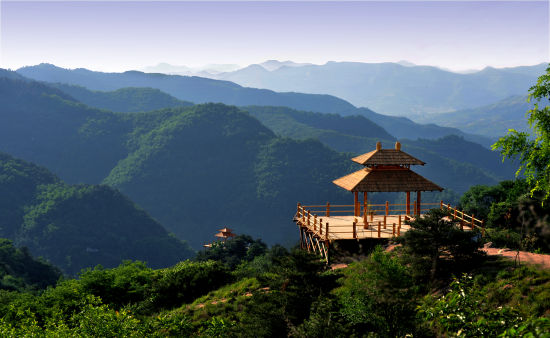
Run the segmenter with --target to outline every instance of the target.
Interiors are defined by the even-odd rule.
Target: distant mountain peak
[[[397,64],[407,67],[413,67],[417,65],[413,63],[406,60],[401,60],[395,63],[397,63]]]
[[[288,60],[284,61],[274,60],[268,60],[258,65],[262,67],[266,70],[270,71],[274,71],[279,69],[283,67],[303,67],[301,66],[313,65],[310,63],[298,63]]]

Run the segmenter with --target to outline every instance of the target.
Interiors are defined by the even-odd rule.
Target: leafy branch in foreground
[[[542,204],[550,198],[550,106],[548,106],[546,100],[550,99],[550,65],[545,74],[539,77],[536,85],[532,86],[529,90],[528,101],[537,100],[533,108],[527,112],[529,126],[533,131],[533,135],[511,129],[507,135],[499,139],[492,147],[493,151],[499,149],[504,159],[509,158],[514,158],[519,159],[520,165],[516,175],[524,174],[528,183],[531,185],[531,196],[537,193],[542,193]]]

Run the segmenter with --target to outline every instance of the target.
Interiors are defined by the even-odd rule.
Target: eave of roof
[[[363,168],[363,169],[337,179],[333,181],[333,183],[349,191],[368,192],[395,192],[418,191],[443,191],[441,187],[418,174],[407,168]]]

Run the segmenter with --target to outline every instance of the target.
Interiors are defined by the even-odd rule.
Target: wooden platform
[[[410,229],[409,225],[404,224],[405,215],[388,215],[386,217],[386,224],[384,225],[384,216],[375,216],[367,219],[367,225],[365,225],[363,218],[351,216],[336,216],[320,218],[315,227],[311,224],[312,222],[310,218],[310,226],[307,225],[307,220],[302,225],[302,220],[297,220],[300,225],[315,233],[322,238],[330,241],[339,240],[374,238],[386,239],[398,236]],[[327,223],[329,224],[328,229],[328,236],[326,235]],[[322,232],[319,228],[321,222],[323,227]],[[355,231],[352,223],[356,222]],[[399,218],[401,218],[401,227],[400,225]],[[378,228],[380,222],[380,232]]]
[[[377,239],[382,240],[401,236],[411,228],[406,221],[414,221],[416,217],[423,217],[422,212],[430,209],[417,208],[415,203],[413,210],[417,210],[418,216],[403,214],[403,205],[397,204],[392,205],[387,202],[381,205],[369,204],[364,206],[362,212],[353,217],[353,213],[362,209],[351,210],[349,205],[329,205],[323,206],[319,205],[305,206],[298,204],[297,211],[293,219],[300,231],[300,247],[319,254],[329,263],[331,243],[336,241],[353,240]],[[484,221],[476,219],[473,215],[469,215],[440,201],[439,203],[429,203],[429,205],[436,205],[440,208],[448,211],[448,218],[456,220],[461,230],[470,231],[475,227],[480,228],[483,237],[485,233]],[[412,210],[406,207],[406,211]]]

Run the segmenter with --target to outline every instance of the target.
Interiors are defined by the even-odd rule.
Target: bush
[[[377,247],[374,251],[366,260],[351,264],[344,272],[343,285],[335,291],[340,303],[340,313],[351,325],[356,332],[362,334],[366,332],[378,333],[383,336],[404,336],[415,333],[414,312],[416,305],[415,296],[418,290],[414,283],[409,269],[389,253],[385,253],[381,247]]]
[[[186,303],[190,302],[197,298],[230,282],[231,276],[226,266],[220,262],[213,261],[199,262],[194,262],[186,260],[170,268],[162,269],[157,271],[151,286],[151,301],[155,308],[160,309],[166,309]]]

